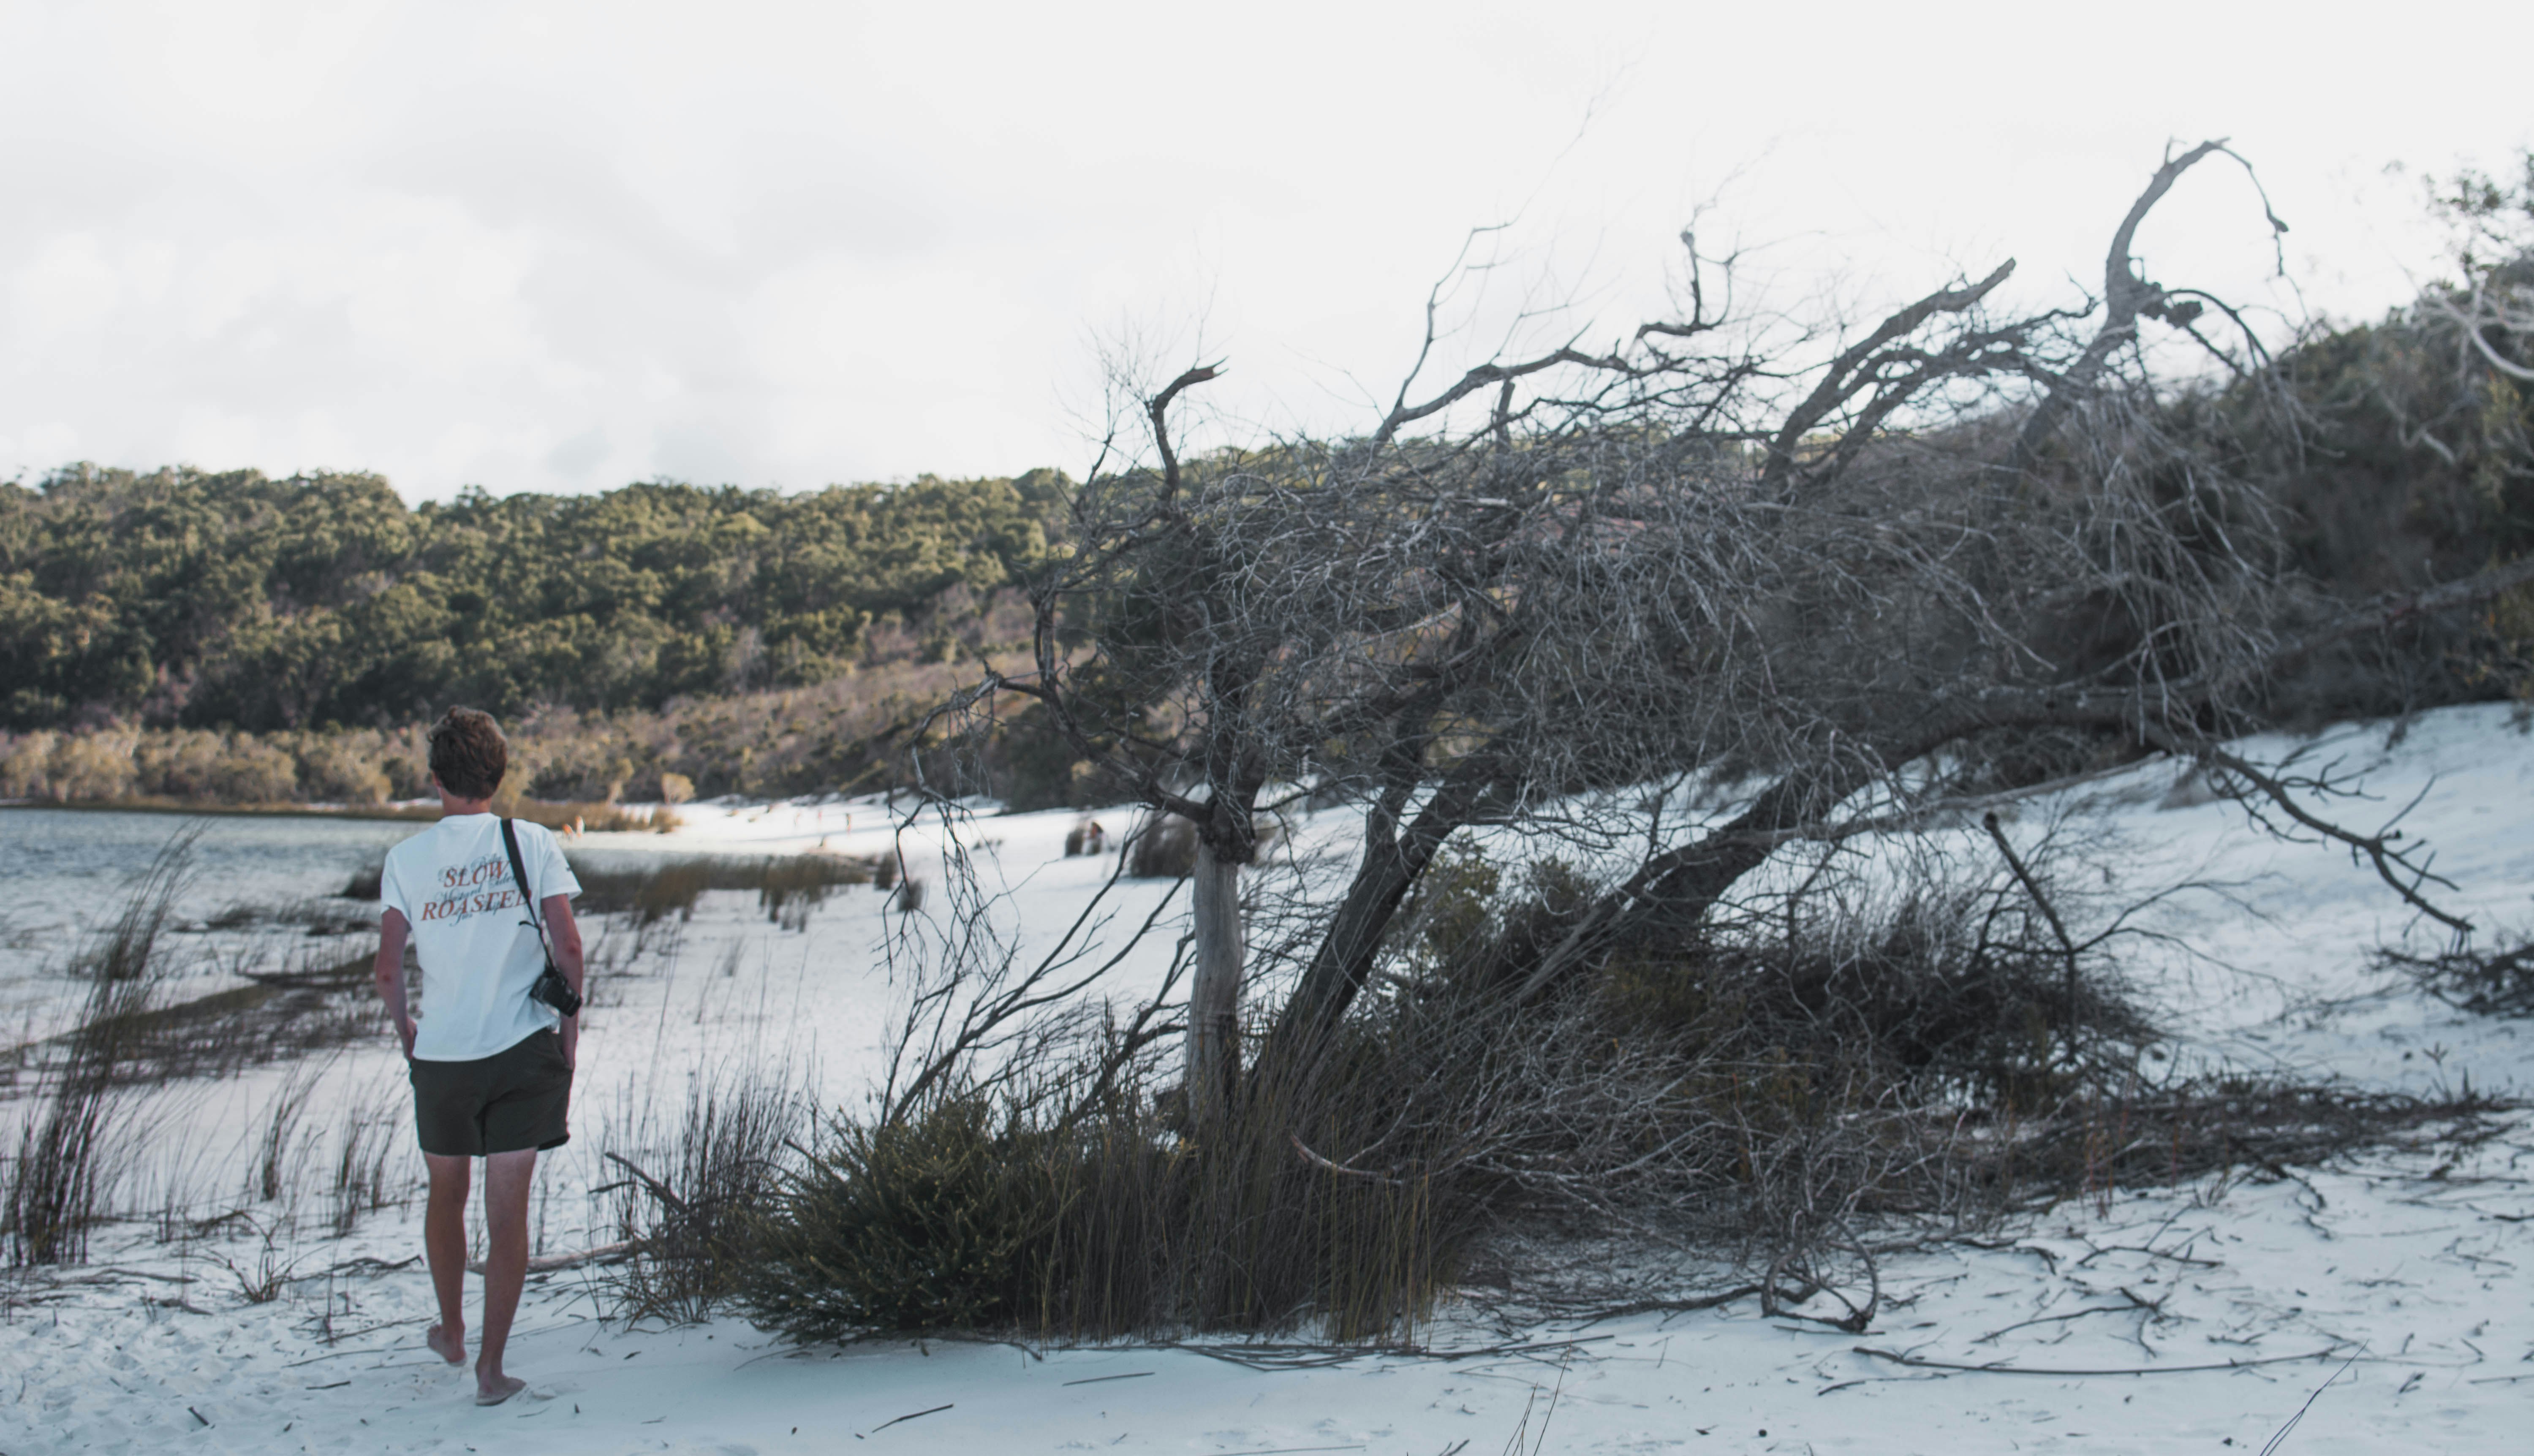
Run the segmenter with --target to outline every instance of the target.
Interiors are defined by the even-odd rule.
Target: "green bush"
[[[1423,1062],[1397,1039],[1369,1026],[1354,1028],[1321,1088],[1297,1103],[1265,1092],[1245,1099],[1229,1122],[1201,1136],[1166,1125],[1141,1075],[1102,1073],[1106,1055],[1019,1083],[917,1108],[882,1125],[836,1120],[757,1222],[737,1303],[757,1325],[806,1342],[883,1332],[1020,1329],[1042,1338],[1102,1339],[1208,1328],[1273,1330],[1312,1321],[1341,1340],[1414,1334],[1486,1211],[1485,1183],[1454,1168],[1453,1125],[1402,1129],[1399,1117]],[[1299,1153],[1299,1138],[1346,1151],[1380,1145],[1382,1162],[1417,1166],[1418,1173],[1342,1173]]]
[[[298,797],[317,802],[366,806],[384,803],[392,791],[392,781],[381,765],[380,757],[367,742],[353,742],[346,737],[306,736],[297,748]]]
[[[808,1166],[794,1174],[763,1224],[759,1251],[740,1296],[757,1323],[802,1340],[828,1340],[875,1329],[914,1332],[1010,1325],[1026,1317],[1058,1212],[1050,1139],[980,1100],[943,1102],[904,1122],[873,1126],[839,1119]]]

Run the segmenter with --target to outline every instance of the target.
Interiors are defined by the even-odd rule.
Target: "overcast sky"
[[[2286,288],[2241,169],[2203,163],[2141,237],[2151,277],[2214,286],[2285,314],[2368,315],[2403,297],[2439,259],[2420,205],[2422,175],[2501,163],[2534,139],[2522,79],[2534,8],[2503,0],[2387,5],[1553,4],[994,5],[40,3],[0,0],[0,476],[33,480],[64,462],[381,470],[412,501],[459,489],[586,491],[656,476],[775,487],[1086,465],[1100,413],[1100,354],[1122,344],[1162,368],[1220,354],[1233,371],[1209,395],[1225,431],[1346,427],[1414,356],[1425,291],[1482,223],[1491,271],[1453,296],[1462,356],[1494,343],[1516,306],[1561,304],[1530,329],[1610,334],[1662,305],[1693,214],[1705,247],[1742,246],[1758,297],[1868,306],[2014,257],[2026,300],[2099,287],[2104,242],[2169,142],[2231,136],[2290,224]]]

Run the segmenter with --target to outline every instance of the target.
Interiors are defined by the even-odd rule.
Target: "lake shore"
[[[436,823],[442,813],[436,798],[369,804],[279,802],[233,803],[155,796],[135,796],[92,799],[0,799],[0,810],[53,810],[77,813],[151,814],[186,818],[295,818]],[[611,829],[637,825],[640,832],[663,833],[674,830],[682,816],[667,804],[593,804],[570,801],[519,800],[512,810],[513,817],[560,829],[594,820]]]

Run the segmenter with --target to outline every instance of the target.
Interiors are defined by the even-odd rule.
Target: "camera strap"
[[[554,959],[551,943],[537,909],[536,899],[527,879],[513,820],[504,817],[499,821],[514,883],[522,897],[528,914],[527,923],[536,931],[545,964],[544,970],[530,992],[531,999],[550,1006],[563,1016],[569,1017],[577,1013],[581,1003],[580,996],[562,975]]]
[[[554,968],[552,950],[536,907],[536,901],[526,875],[513,820],[504,817],[499,821],[514,884],[524,901],[528,917],[527,923],[536,931],[547,966],[550,970]]]

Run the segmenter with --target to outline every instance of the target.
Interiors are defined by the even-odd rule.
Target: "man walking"
[[[564,1144],[579,1024],[531,996],[548,960],[532,913],[541,921],[554,963],[577,996],[583,981],[582,949],[570,900],[581,889],[550,832],[540,825],[498,819],[488,809],[507,769],[507,742],[489,713],[452,707],[429,731],[429,769],[444,812],[437,825],[394,846],[383,869],[381,940],[374,975],[407,1055],[419,1138],[430,1174],[424,1239],[441,1319],[426,1332],[427,1346],[452,1365],[464,1364],[465,1209],[472,1158],[484,1159],[487,1250],[476,1402],[496,1406],[525,1387],[503,1369],[503,1354],[525,1277],[529,1192],[538,1151]],[[418,1010],[404,982],[403,955],[410,939],[422,971]]]

